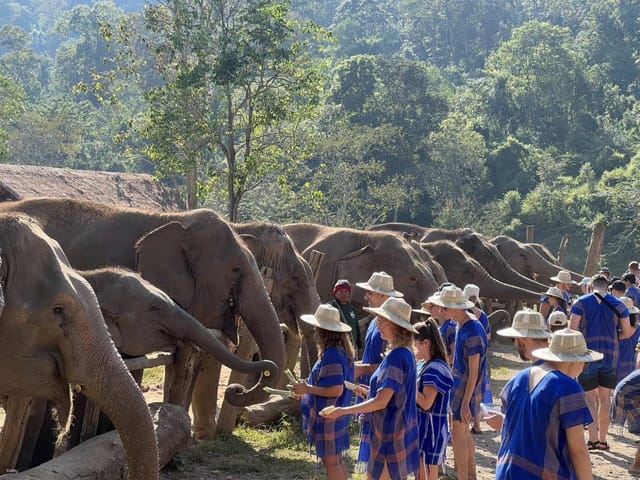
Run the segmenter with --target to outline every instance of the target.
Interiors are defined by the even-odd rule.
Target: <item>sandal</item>
[[[473,434],[477,435],[482,434],[482,430],[478,429],[477,429],[474,427],[473,426],[470,430],[472,434]]]
[[[610,449],[609,445],[608,444],[606,441],[600,441],[596,442],[596,448],[599,450],[603,450],[605,451]]]
[[[594,450],[598,448],[599,441],[592,441],[588,440],[587,443],[588,450]]]

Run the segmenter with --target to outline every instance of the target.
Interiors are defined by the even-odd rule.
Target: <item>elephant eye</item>
[[[57,315],[63,314],[64,311],[62,307],[60,306],[55,306],[53,309],[53,313]]]
[[[150,311],[155,312],[155,311],[159,311],[159,307],[157,305],[153,304],[149,307],[149,309]]]

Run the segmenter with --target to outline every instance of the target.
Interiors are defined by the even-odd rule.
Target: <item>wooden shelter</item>
[[[167,211],[186,210],[186,204],[177,191],[167,187],[150,175],[107,172],[36,166],[0,164],[0,201],[9,201],[46,196],[50,196],[89,200],[116,206],[140,208],[148,210]]]

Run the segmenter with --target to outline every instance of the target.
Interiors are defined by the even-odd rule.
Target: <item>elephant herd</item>
[[[560,265],[543,246],[518,242],[505,236],[489,239],[469,229],[447,231],[406,224],[384,224],[362,230],[307,224],[230,224],[210,209],[173,213],[143,211],[62,198],[40,198],[0,204],[0,396],[18,396],[48,399],[54,406],[61,433],[70,430],[73,389],[94,401],[113,423],[122,440],[131,479],[158,479],[158,453],[154,429],[142,392],[127,369],[120,355],[135,356],[175,347],[175,362],[165,368],[165,401],[192,408],[194,433],[198,439],[215,434],[217,390],[221,364],[250,375],[252,386],[228,385],[224,398],[232,405],[245,406],[266,400],[265,386],[281,386],[283,369],[295,367],[301,340],[308,357],[303,366],[314,362],[316,354],[312,333],[297,323],[300,314],[313,312],[321,301],[330,301],[332,286],[339,277],[364,282],[373,271],[385,271],[394,276],[395,285],[412,305],[418,305],[444,281],[480,284],[482,297],[535,303]],[[258,359],[246,361],[234,355],[228,347],[237,343],[239,322],[243,323],[257,344]],[[309,263],[314,250],[325,255],[314,273]],[[363,306],[362,292],[353,292],[355,306]],[[288,341],[282,333],[282,324],[290,334]]]

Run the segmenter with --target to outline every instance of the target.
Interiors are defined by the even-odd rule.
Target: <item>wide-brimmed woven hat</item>
[[[390,297],[379,307],[363,307],[364,310],[386,319],[401,327],[414,333],[418,333],[411,323],[410,320],[412,308],[406,301],[400,298]]]
[[[463,293],[466,300],[470,300],[472,298],[479,299],[480,289],[477,285],[473,284],[468,284],[464,286]]]
[[[628,297],[624,296],[619,298],[619,300],[623,302],[629,311],[630,314],[636,314],[640,312],[640,308],[639,310],[634,304],[633,300]]]
[[[546,361],[561,362],[591,362],[603,359],[604,354],[588,349],[585,339],[581,332],[567,328],[553,332],[549,347],[534,350],[531,354],[535,357]]]
[[[304,322],[322,329],[337,332],[349,332],[352,330],[350,326],[341,322],[339,309],[327,304],[322,304],[317,307],[315,314],[305,314],[300,316],[301,320]]]
[[[554,297],[563,300],[564,296],[562,292],[559,288],[555,287],[551,287],[543,294],[545,295]]]
[[[445,308],[456,309],[468,309],[473,307],[474,303],[466,299],[461,289],[454,286],[444,288],[436,295],[429,297],[428,301],[434,304]]]
[[[529,309],[517,311],[514,316],[511,327],[504,329],[498,330],[497,334],[504,337],[515,338],[527,338],[542,339],[551,337],[551,333],[548,329],[543,316],[538,312]]]
[[[591,278],[589,277],[584,277],[579,283],[580,286],[590,285],[591,283]]]
[[[573,284],[578,284],[573,279],[570,272],[566,270],[560,270],[556,276],[550,277],[550,280],[557,282]]]
[[[374,272],[367,282],[362,282],[356,283],[356,286],[371,291],[392,297],[403,297],[404,294],[394,289],[393,277],[385,272]]]
[[[411,311],[424,315],[429,315],[431,314],[430,310],[433,304],[427,300],[425,300],[425,301],[421,303],[421,308],[419,309],[414,309]]]
[[[567,316],[564,312],[560,311],[554,311],[549,315],[548,322],[551,327],[560,327],[568,325],[568,320]]]

